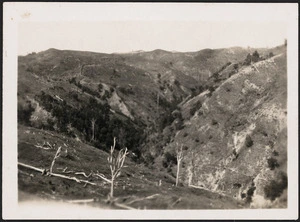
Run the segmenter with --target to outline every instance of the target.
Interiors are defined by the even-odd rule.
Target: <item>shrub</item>
[[[256,50],[252,55],[252,61],[255,62],[259,61],[260,60],[260,56],[258,52]]]
[[[30,101],[27,101],[25,105],[18,104],[18,120],[19,122],[24,124],[26,125],[30,125],[30,118],[35,109],[32,106]]]
[[[202,106],[202,104],[199,100],[190,110],[190,115],[193,116],[197,110],[199,110]]]
[[[250,203],[252,201],[252,197],[256,188],[255,186],[251,186],[248,190],[247,192],[246,201],[248,203]]]
[[[179,87],[180,84],[178,80],[176,79],[175,78],[174,83],[175,85]]]
[[[277,159],[276,159],[272,157],[268,159],[267,158],[268,167],[272,170],[273,170],[277,167],[279,167],[279,163],[278,163]]]
[[[98,91],[101,92],[102,92],[103,86],[100,82],[98,85]]]
[[[243,65],[250,65],[252,61],[252,57],[250,53],[249,53],[244,61]]]
[[[233,68],[236,70],[238,70],[239,66],[237,63],[233,65]]]
[[[287,176],[285,173],[281,172],[279,175],[279,179],[275,180],[271,180],[269,184],[264,187],[264,190],[265,196],[268,200],[269,199],[273,201],[274,200],[282,194],[283,190],[287,188],[288,183]]]
[[[133,94],[134,94],[134,92],[131,88],[119,87],[120,92],[126,95]]]
[[[248,134],[246,137],[245,143],[247,147],[251,147],[253,144],[253,140],[252,139]]]
[[[219,123],[214,119],[212,119],[212,123],[211,121],[212,125],[215,125]]]
[[[163,167],[166,168],[174,164],[177,164],[177,157],[169,152],[166,152],[164,155],[164,157],[162,163]]]

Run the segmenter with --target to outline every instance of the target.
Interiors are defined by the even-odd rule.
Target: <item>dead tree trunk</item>
[[[111,173],[111,184],[110,197],[113,198],[114,184],[115,179],[120,175],[121,169],[122,168],[125,161],[125,159],[128,153],[127,150],[127,148],[123,149],[120,150],[117,156],[114,155],[114,152],[116,143],[116,139],[114,136],[114,142],[112,147],[111,145],[110,155],[107,159],[110,167]]]
[[[96,119],[93,118],[91,121],[92,135],[91,141],[94,141],[95,139],[95,125]]]
[[[177,145],[176,149],[177,157],[177,169],[176,182],[176,186],[178,186],[179,177],[180,165],[183,158],[182,146],[181,144],[180,148],[179,150]]]
[[[60,146],[57,151],[54,157],[50,167],[50,174],[52,174],[54,164],[55,164],[56,159],[60,156],[61,150],[61,146]]]

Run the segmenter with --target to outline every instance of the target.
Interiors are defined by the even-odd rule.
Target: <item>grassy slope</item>
[[[142,165],[138,165],[131,161],[127,158],[122,173],[118,179],[115,188],[115,195],[118,199],[117,201],[135,208],[148,209],[203,209],[214,208],[218,209],[229,208],[238,208],[242,207],[239,202],[225,196],[199,189],[183,187],[174,187],[174,181],[165,176],[164,173],[152,171]],[[45,141],[57,147],[62,146],[62,155],[56,161],[54,168],[54,172],[64,174],[63,169],[67,166],[67,171],[84,172],[88,174],[92,171],[102,173],[109,179],[109,168],[106,162],[107,153],[85,144],[52,132],[37,129],[20,125],[18,131],[18,161],[27,164],[40,168],[48,168],[57,149],[47,150],[35,147],[36,144],[41,144]],[[91,204],[101,208],[116,207],[108,205],[105,201],[109,192],[110,185],[102,179],[91,177],[88,180],[97,184],[96,186],[80,184],[73,181],[55,177],[43,176],[41,174],[23,167],[19,167],[18,179],[19,181],[19,200],[24,201],[31,197],[42,199],[69,200],[95,198],[96,201]],[[129,203],[134,200],[148,196],[158,194],[154,199],[144,200]],[[87,179],[83,176],[72,173],[65,175],[75,176],[79,179]],[[162,186],[157,186],[158,180],[162,180]],[[180,199],[177,204],[173,203]]]

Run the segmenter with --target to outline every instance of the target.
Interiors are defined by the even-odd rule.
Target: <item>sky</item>
[[[224,21],[135,21],[71,21],[39,22],[34,21],[32,22],[20,22],[18,25],[18,55],[25,55],[32,52],[38,52],[46,50],[50,48],[89,51],[108,53],[118,52],[122,53],[140,50],[149,51],[156,49],[162,49],[170,51],[197,51],[206,48],[222,48],[235,46],[248,47],[272,47],[283,44],[286,34],[287,28],[286,23],[279,21],[262,22],[254,21]]]

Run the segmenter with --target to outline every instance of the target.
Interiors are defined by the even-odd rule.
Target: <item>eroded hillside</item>
[[[185,121],[185,127],[175,135],[174,141],[164,149],[174,153],[174,147],[183,144],[186,150],[184,158],[185,166],[182,172],[181,177],[186,183],[229,194],[238,199],[244,199],[254,204],[269,204],[282,194],[287,185],[286,167],[287,149],[287,111],[286,107],[287,89],[287,80],[286,53],[284,52],[271,58],[240,69],[238,73],[232,76],[225,81],[208,97],[202,103],[202,107],[189,119]],[[285,193],[282,202],[278,201],[275,206],[286,206]]]

